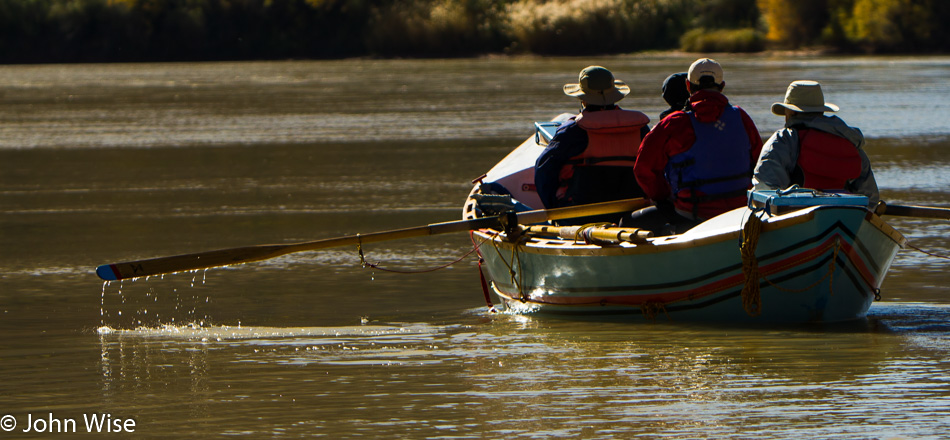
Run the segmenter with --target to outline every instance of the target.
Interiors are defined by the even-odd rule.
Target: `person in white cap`
[[[655,205],[633,213],[622,220],[622,225],[649,229],[658,234],[681,233],[705,220],[738,207],[747,206],[747,191],[751,186],[752,172],[762,145],[761,137],[753,121],[744,110],[730,104],[728,98],[721,93],[725,85],[721,64],[709,58],[701,58],[692,63],[686,75],[686,86],[690,94],[686,111],[677,111],[664,118],[642,141],[634,169],[635,176],[646,195]]]
[[[794,184],[807,188],[829,191],[842,191],[861,194],[869,197],[869,207],[874,207],[880,199],[878,187],[868,158],[863,149],[866,141],[860,129],[849,126],[837,116],[825,116],[824,112],[835,112],[839,110],[838,106],[825,102],[821,85],[814,81],[794,81],[789,85],[783,103],[773,103],[771,111],[774,115],[785,116],[785,127],[775,132],[765,143],[754,172],[753,182],[756,189],[784,189]]]
[[[626,84],[616,79],[608,69],[600,66],[588,66],[580,72],[578,82],[566,84],[563,88],[565,94],[581,101],[582,111],[560,126],[549,144],[536,161],[535,172],[535,186],[545,208],[560,207],[639,197],[644,195],[632,173],[639,144],[643,136],[649,132],[649,118],[642,112],[622,109],[616,104],[631,91]],[[562,224],[597,221],[619,222],[618,216],[575,219]]]

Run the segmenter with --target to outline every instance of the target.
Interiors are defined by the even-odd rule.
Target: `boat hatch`
[[[799,187],[795,185],[785,190],[757,190],[749,191],[748,198],[749,207],[753,209],[764,209],[773,215],[818,205],[851,206],[866,208],[869,202],[868,197],[856,194],[832,192],[825,192]]]

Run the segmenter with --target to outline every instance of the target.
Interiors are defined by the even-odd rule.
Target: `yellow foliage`
[[[897,6],[897,1],[889,0],[856,0],[853,9],[852,19],[846,29],[846,33],[852,40],[873,42],[892,41],[898,36],[890,18]]]
[[[791,19],[795,14],[795,9],[793,5],[794,0],[757,0],[757,4],[768,28],[766,39],[772,42],[779,43],[786,43],[794,40],[793,21]]]
[[[828,8],[825,0],[756,0],[761,14],[765,21],[768,28],[766,37],[770,42],[789,47],[799,47],[817,42],[828,22]]]

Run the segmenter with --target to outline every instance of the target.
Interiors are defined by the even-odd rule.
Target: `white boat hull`
[[[743,261],[739,249],[742,223],[751,211],[742,208],[722,215],[683,235],[651,239],[645,244],[624,243],[608,247],[575,243],[569,240],[537,239],[512,243],[503,234],[492,230],[473,231],[473,238],[485,263],[486,274],[496,295],[514,311],[578,315],[639,315],[670,320],[779,323],[848,321],[864,317],[878,293],[885,274],[905,239],[877,216],[863,208],[819,206],[765,219],[753,261]],[[747,274],[752,265],[758,269],[758,276],[747,289]],[[758,308],[749,308],[756,298],[748,298],[758,290]]]

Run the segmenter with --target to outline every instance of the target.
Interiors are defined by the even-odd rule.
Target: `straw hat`
[[[783,103],[774,103],[771,107],[771,112],[776,115],[785,116],[785,108],[798,112],[836,112],[840,108],[834,104],[825,102],[820,84],[815,81],[793,81],[788,88]]]
[[[575,97],[589,104],[596,105],[611,105],[622,99],[629,93],[630,89],[624,82],[615,79],[612,73],[606,68],[599,66],[589,66],[580,71],[578,83],[574,84],[564,84],[563,89],[566,95]]]

